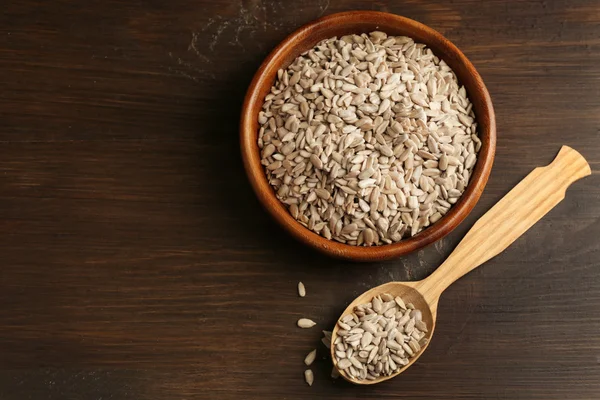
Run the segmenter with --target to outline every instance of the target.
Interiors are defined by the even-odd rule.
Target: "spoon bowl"
[[[346,308],[342,314],[344,316],[352,313],[355,307],[364,304],[369,303],[375,296],[387,293],[394,297],[398,296],[403,299],[406,303],[412,303],[416,309],[421,311],[422,315],[422,321],[426,323],[428,330],[425,337],[427,339],[421,347],[421,350],[409,359],[409,363],[396,372],[393,376],[399,374],[409,367],[418,359],[428,346],[434,331],[437,312],[437,298],[428,298],[427,293],[423,294],[419,291],[419,286],[423,281],[417,282],[389,282],[368,290],[358,297]],[[359,381],[349,375],[344,371],[340,369],[340,373],[345,379],[354,383],[365,384],[375,384],[390,378],[392,376],[381,376],[374,380]],[[332,333],[332,342],[338,335],[339,326],[336,324]],[[335,361],[335,346],[332,344],[331,348],[332,358]]]
[[[356,298],[344,311],[341,318],[352,313],[355,307],[370,302],[375,296],[387,293],[395,297],[399,295],[405,303],[412,303],[422,314],[422,319],[427,325],[426,341],[422,341],[421,349],[409,359],[408,364],[387,376],[380,376],[373,380],[361,380],[351,376],[339,368],[335,355],[335,344],[338,337],[339,328],[337,323],[332,333],[331,352],[334,365],[344,379],[357,384],[375,384],[389,379],[400,374],[408,368],[423,354],[429,343],[435,327],[439,297],[453,282],[501,252],[505,249],[547,213],[565,197],[566,189],[576,180],[591,174],[591,170],[585,159],[576,151],[564,145],[553,162],[547,166],[536,168],[475,223],[471,229],[442,265],[432,274],[424,280],[415,282],[390,282],[371,289]]]

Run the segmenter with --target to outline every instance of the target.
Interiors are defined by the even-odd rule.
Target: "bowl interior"
[[[258,70],[250,86],[243,106],[241,124],[241,145],[244,164],[252,186],[263,205],[281,225],[299,240],[325,253],[342,258],[360,261],[383,260],[406,254],[429,244],[445,236],[467,216],[479,198],[487,181],[493,162],[496,138],[494,113],[490,97],[480,76],[465,56],[449,41],[436,31],[413,20],[387,13],[364,11],[335,14],[322,18],[299,29],[283,41],[268,57]],[[413,237],[388,245],[367,247],[347,245],[326,239],[304,227],[291,216],[284,205],[277,200],[260,162],[260,151],[257,144],[258,128],[258,114],[280,68],[286,68],[302,53],[310,49],[323,39],[355,33],[367,33],[378,29],[392,35],[404,35],[426,45],[450,66],[466,89],[475,113],[482,146],[467,189],[460,199],[443,218]]]

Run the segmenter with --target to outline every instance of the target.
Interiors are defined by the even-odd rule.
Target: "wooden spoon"
[[[567,188],[574,182],[581,178],[591,174],[590,167],[584,158],[576,151],[564,145],[554,161],[547,166],[536,168],[484,215],[478,220],[442,265],[425,280],[414,282],[390,282],[369,290],[358,297],[343,312],[342,317],[352,312],[356,306],[370,302],[373,297],[386,293],[401,297],[406,303],[410,302],[422,312],[422,319],[428,326],[427,342],[415,356],[410,359],[408,364],[392,375],[378,378],[374,380],[357,380],[338,367],[335,355],[335,341],[338,336],[338,325],[333,329],[331,351],[335,366],[346,380],[358,384],[374,384],[384,381],[400,374],[414,363],[426,349],[435,328],[438,302],[442,292],[458,279],[504,250],[563,199]]]

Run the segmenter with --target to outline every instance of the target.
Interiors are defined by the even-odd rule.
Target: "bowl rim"
[[[338,258],[355,261],[379,261],[398,257],[412,252],[428,245],[444,237],[463,221],[472,210],[479,199],[488,180],[493,164],[496,145],[496,130],[495,115],[490,95],[481,77],[467,57],[451,42],[440,33],[421,23],[399,15],[375,11],[347,11],[322,17],[304,25],[292,33],[276,46],[262,63],[252,79],[246,94],[242,108],[240,124],[240,144],[244,167],[251,185],[260,202],[272,217],[289,233],[299,241],[323,253]],[[285,64],[286,55],[294,51],[294,43],[311,37],[312,32],[318,36],[323,29],[332,24],[346,24],[350,22],[379,21],[383,19],[394,24],[399,24],[410,30],[416,30],[435,41],[451,55],[452,60],[443,59],[449,64],[463,64],[474,81],[473,85],[484,103],[481,107],[487,111],[487,115],[477,115],[478,123],[481,117],[487,119],[487,139],[482,145],[469,184],[457,203],[438,221],[414,236],[391,244],[370,247],[349,245],[327,239],[308,229],[292,217],[286,207],[276,197],[274,191],[268,182],[261,160],[257,140],[258,130],[257,113],[251,112],[258,106],[259,111],[265,99],[258,95],[264,85],[272,86],[272,80],[267,77],[269,69],[275,68],[275,72]],[[319,35],[316,42],[325,38]]]

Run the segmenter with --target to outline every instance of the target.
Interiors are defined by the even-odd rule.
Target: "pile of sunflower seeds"
[[[258,119],[260,127],[258,142],[264,167],[278,199],[288,207],[291,215],[306,227],[326,238],[349,244],[366,246],[388,244],[414,235],[440,219],[458,200],[467,186],[481,146],[471,102],[450,67],[423,44],[415,43],[410,37],[392,37],[380,32],[324,40],[300,56],[285,70],[279,70],[277,80],[266,98]]]
[[[421,311],[416,309],[411,303],[405,304],[400,297],[394,297],[389,294],[383,294],[372,299],[370,303],[356,307],[352,313],[343,317],[338,323],[337,336],[334,343],[335,349],[335,364],[342,371],[350,377],[361,380],[374,380],[379,377],[391,375],[409,363],[409,359],[418,353],[427,342],[428,327],[423,320]]]

